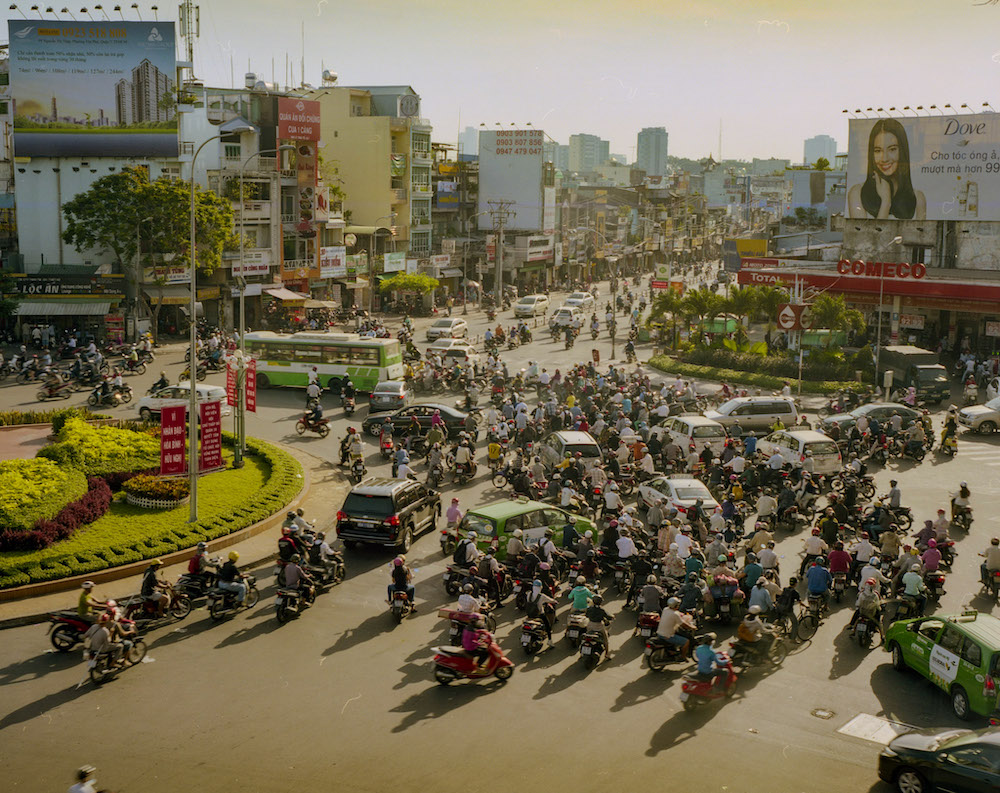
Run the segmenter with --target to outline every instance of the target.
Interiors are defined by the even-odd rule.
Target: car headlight
[[[889,746],[885,746],[879,754],[884,757],[893,758],[898,757],[898,754],[893,751]]]

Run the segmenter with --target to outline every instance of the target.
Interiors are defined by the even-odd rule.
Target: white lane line
[[[913,726],[898,722],[888,720],[862,712],[836,731],[840,733],[882,745],[886,745],[899,735],[915,729]]]

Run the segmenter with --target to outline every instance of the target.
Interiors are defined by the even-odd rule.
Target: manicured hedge
[[[704,347],[696,347],[680,355],[683,363],[703,366],[707,366],[765,375],[786,379],[798,378],[798,359],[790,355],[761,355],[724,349]],[[802,371],[803,379],[823,381],[832,380],[849,380],[854,377],[855,371],[865,367],[855,364],[853,360],[827,355],[825,351],[818,351],[815,355],[805,358]],[[819,358],[819,362],[813,362],[814,358]]]
[[[149,469],[159,464],[160,450],[159,440],[151,434],[109,426],[96,426],[88,424],[76,417],[70,417],[57,436],[57,442],[40,450],[37,456],[53,460],[61,465],[78,468],[88,475],[97,475]]]
[[[189,481],[185,478],[166,478],[155,475],[141,474],[127,479],[121,486],[124,491],[133,495],[150,499],[167,500],[179,500],[187,497],[190,493]]]
[[[116,501],[103,517],[77,531],[68,539],[40,551],[0,553],[0,589],[87,573],[106,568],[139,561],[193,546],[199,541],[212,539],[240,530],[282,509],[299,493],[303,485],[302,468],[293,457],[275,446],[248,438],[246,465],[241,469],[232,469],[208,475],[199,480],[199,521],[193,525],[187,522],[189,509],[187,505],[154,513]],[[232,435],[223,433],[224,444],[232,446]]]
[[[87,420],[104,419],[111,418],[106,415],[93,413],[86,409],[74,408],[60,408],[42,411],[0,411],[0,426],[6,426],[53,423],[53,433],[58,432],[66,418],[74,416]]]
[[[698,378],[712,381],[752,385],[771,390],[780,390],[786,380],[791,382],[791,378],[782,378],[769,375],[708,366],[702,366],[679,362],[670,356],[662,355],[651,358],[648,363],[656,369],[685,377]],[[864,384],[854,381],[808,381],[803,378],[802,391],[807,393],[828,394],[833,393],[840,389],[859,390],[865,388]]]
[[[85,481],[88,489],[82,497],[70,503],[50,519],[40,520],[33,529],[26,531],[0,531],[0,551],[22,551],[43,549],[58,541],[66,539],[81,526],[94,522],[106,513],[111,504],[113,495],[111,489],[103,478],[92,477]]]
[[[52,518],[68,503],[80,498],[87,490],[87,480],[83,473],[74,468],[62,468],[51,460],[38,458],[27,460],[19,459],[0,461],[0,531],[26,531],[32,529],[39,520]]]

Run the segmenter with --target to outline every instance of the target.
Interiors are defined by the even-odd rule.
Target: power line
[[[516,203],[511,200],[488,200],[489,210],[494,227],[498,234],[497,247],[495,254],[495,294],[496,308],[499,313],[502,306],[502,287],[504,251],[504,240],[505,226],[509,219],[516,216],[516,212],[509,209]]]

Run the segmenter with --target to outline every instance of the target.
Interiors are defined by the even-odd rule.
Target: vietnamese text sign
[[[232,406],[237,406],[237,366],[234,360],[227,361],[226,372],[226,395],[228,404]]]
[[[10,89],[14,102],[14,147],[16,156],[58,157],[63,156],[176,157],[178,153],[174,24],[170,22],[24,20],[8,20],[10,59]]]
[[[391,252],[384,254],[384,259],[383,272],[387,273],[392,272],[401,272],[405,270],[406,265],[405,252]]]
[[[256,374],[256,359],[251,358],[246,361],[245,386],[245,407],[248,412],[256,412],[257,381]]]
[[[909,314],[901,313],[899,316],[899,327],[903,329],[924,329],[925,317],[921,314]]]
[[[493,227],[493,219],[489,213],[491,201],[504,200],[513,201],[512,212],[505,225],[508,230],[540,231],[543,227],[543,194],[542,173],[544,132],[536,129],[512,129],[508,130],[484,130],[479,133],[479,156],[478,229],[485,230]]]
[[[161,411],[161,475],[175,475],[182,474],[186,471],[185,458],[185,433],[186,407],[182,405],[165,407]]]
[[[856,119],[849,122],[848,196],[847,205],[848,217],[861,219],[1000,220],[1000,117],[993,113],[963,115],[868,119]]]
[[[212,470],[223,466],[221,443],[221,405],[219,400],[200,403],[200,433],[201,437],[200,452],[200,471]]]
[[[283,140],[297,140],[318,141],[320,137],[320,123],[321,109],[319,101],[311,101],[294,98],[278,98],[278,139]]]
[[[346,246],[331,246],[320,248],[320,278],[330,278],[345,277],[347,273]]]
[[[737,272],[741,267],[741,260],[745,257],[764,257],[767,252],[767,239],[739,238],[741,239],[728,239],[723,241],[723,248],[724,270],[731,272]]]

